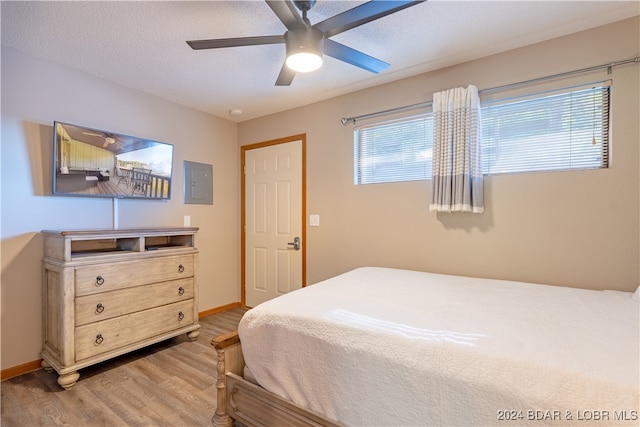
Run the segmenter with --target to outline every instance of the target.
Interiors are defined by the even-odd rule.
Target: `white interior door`
[[[303,242],[302,163],[302,139],[248,150],[245,153],[245,283],[246,306],[251,307],[303,286]]]

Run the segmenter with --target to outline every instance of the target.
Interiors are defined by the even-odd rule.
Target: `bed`
[[[214,425],[229,425],[232,417],[247,425],[451,426],[456,425],[639,425],[639,292],[597,291],[497,280],[491,280],[386,268],[362,267],[267,302],[246,312],[236,333],[212,341],[218,352],[218,407],[213,419]]]

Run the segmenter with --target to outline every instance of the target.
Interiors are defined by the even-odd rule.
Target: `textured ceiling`
[[[277,88],[274,84],[286,55],[284,45],[270,45],[194,51],[184,42],[188,40],[284,34],[286,28],[263,1],[156,2],[150,1],[65,1],[61,2],[5,1],[1,3],[1,38],[2,44],[54,62],[230,120],[242,121],[315,102],[342,94],[606,24],[640,14],[640,2],[636,1],[445,1],[431,0],[337,35],[331,39],[392,64],[385,72],[376,75],[326,56],[323,67],[314,73],[296,75],[291,86]],[[365,2],[319,0],[308,16],[313,24]],[[242,116],[230,116],[229,111],[237,108],[243,111]]]

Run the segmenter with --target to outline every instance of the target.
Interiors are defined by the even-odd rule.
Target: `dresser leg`
[[[70,388],[76,383],[79,378],[80,374],[77,371],[69,373],[60,375],[57,380],[58,384],[64,388],[66,390]]]
[[[200,333],[199,329],[196,330],[192,331],[191,331],[187,333],[187,337],[189,340],[190,341],[196,341]]]
[[[212,425],[215,427],[232,427],[234,422],[232,418],[231,417],[227,415],[222,417],[215,414],[212,419]]]

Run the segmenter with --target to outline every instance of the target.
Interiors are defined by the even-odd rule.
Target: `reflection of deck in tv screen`
[[[149,148],[116,155],[119,166],[127,169],[140,168],[151,169],[154,175],[170,177],[172,166],[171,162],[172,146],[158,145]]]

